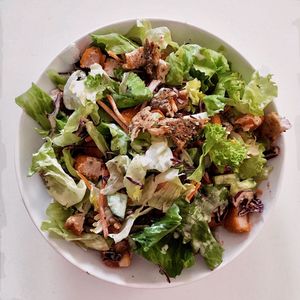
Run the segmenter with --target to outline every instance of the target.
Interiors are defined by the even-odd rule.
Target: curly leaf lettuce
[[[44,180],[48,190],[49,194],[58,202],[65,207],[69,207],[74,205],[80,202],[83,198],[85,194],[86,190],[86,186],[82,180],[81,180],[76,184],[73,178],[64,171],[58,161],[53,150],[51,141],[47,140],[42,146],[37,153],[33,154],[32,160],[32,164],[29,171],[29,176],[31,176],[38,171],[42,176]]]

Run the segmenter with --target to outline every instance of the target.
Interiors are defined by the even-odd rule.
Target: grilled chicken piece
[[[91,47],[89,48],[88,48],[84,51],[80,60],[80,67],[83,68],[87,68],[94,64],[95,63],[99,64],[102,66],[104,65],[105,59],[105,55],[101,52],[100,48],[95,47]]]
[[[249,221],[249,215],[240,216],[239,213],[239,208],[235,207],[232,207],[229,211],[225,219],[224,223],[224,227],[228,230],[235,233],[245,233],[250,232],[251,228],[251,225]]]
[[[144,54],[144,47],[140,47],[128,53],[125,53],[125,64],[123,64],[123,68],[129,70],[138,69],[141,67],[145,66],[146,62],[146,60]]]
[[[165,71],[166,67],[164,62],[159,60],[161,56],[159,47],[156,43],[146,40],[144,46],[136,49],[131,52],[125,54],[125,63],[123,64],[123,68],[129,70],[138,69],[144,67],[148,75],[152,78],[157,79],[157,68],[160,63],[160,68],[159,73],[162,77]]]
[[[157,80],[160,80],[163,84],[165,81],[165,79],[169,71],[170,67],[168,63],[161,59],[159,59],[156,71],[156,76]]]
[[[178,118],[169,118],[159,117],[159,113],[157,111],[151,112],[149,107],[147,107],[142,110],[133,118],[129,128],[132,141],[136,138],[141,131],[147,131],[151,134],[157,136],[163,136],[170,137],[178,147],[181,150],[187,142],[195,135],[196,135],[203,126],[205,122],[205,120],[193,117],[194,116],[186,116]]]
[[[235,124],[239,125],[243,130],[244,131],[252,131],[256,129],[262,124],[263,120],[263,118],[258,116],[248,115],[249,114],[245,115],[236,119],[234,123]]]
[[[101,175],[101,171],[104,164],[102,160],[95,157],[93,157],[85,155],[79,155],[75,158],[75,162],[74,166],[77,171],[83,175],[88,179],[92,181],[97,181]]]
[[[69,230],[73,233],[78,236],[80,236],[83,231],[83,226],[85,218],[85,217],[82,213],[78,213],[69,217],[66,221],[64,225],[65,229]]]
[[[280,136],[282,132],[284,132],[289,129],[291,125],[287,119],[283,118],[281,118],[276,112],[272,112],[265,115],[264,120],[260,128],[260,134],[262,137],[267,139],[273,142]]]

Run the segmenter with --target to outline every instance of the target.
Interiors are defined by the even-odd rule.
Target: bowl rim
[[[20,134],[22,126],[22,119],[27,116],[23,110],[18,121],[18,131],[16,137],[14,156],[14,166],[17,179],[18,187],[22,200],[28,214],[37,230],[56,252],[60,255],[67,261],[80,270],[80,271],[111,284],[114,284],[125,287],[145,289],[151,289],[168,288],[186,285],[213,275],[218,271],[222,269],[238,257],[247,249],[250,244],[254,242],[265,226],[266,221],[271,216],[279,197],[273,197],[272,202],[267,214],[262,215],[264,221],[262,225],[257,228],[255,233],[250,238],[248,237],[245,241],[226,262],[222,262],[215,270],[195,276],[188,280],[180,280],[180,276],[169,283],[166,281],[151,283],[152,282],[142,283],[134,283],[121,281],[117,282],[105,277],[100,277],[95,274],[83,269],[84,267],[76,263],[71,257],[67,257],[63,254],[58,246],[46,235],[41,230],[39,224],[36,223],[32,214],[29,208],[29,200],[23,186],[20,164]],[[97,31],[103,31],[113,26],[116,26],[122,24],[133,23],[138,20],[141,19],[149,20],[150,22],[173,23],[174,25],[187,26],[196,30],[201,31],[206,35],[210,36],[214,39],[216,39],[222,43],[222,45],[228,46],[241,57],[254,72],[255,69],[251,63],[236,49],[221,38],[214,34],[191,23],[167,18],[158,18],[146,17],[144,18],[140,18],[120,19],[112,23],[107,24],[97,28],[87,33],[72,41],[59,52],[46,66],[35,82],[38,84],[46,70],[52,65],[56,58],[62,55],[72,45],[77,43],[84,38]],[[284,165],[285,157],[284,152],[285,144],[285,140],[283,136],[281,136],[281,152],[282,166]],[[281,189],[282,179],[281,181],[282,172],[279,172],[279,176],[277,182],[277,195]],[[276,112],[277,110],[276,104],[273,103]]]

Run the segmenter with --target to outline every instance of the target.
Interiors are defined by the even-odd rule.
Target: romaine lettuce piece
[[[113,214],[123,219],[124,218],[126,209],[128,196],[126,194],[120,193],[114,193],[116,194],[108,195],[107,197],[107,201],[108,205],[111,210]]]
[[[137,248],[136,252],[141,255],[146,259],[159,266],[159,267],[168,277],[174,278],[179,275],[180,275],[183,269],[191,267],[195,262],[195,258],[192,250],[190,244],[183,244],[181,237],[175,239],[172,233],[170,233],[155,244],[147,251],[144,251],[142,247]]]
[[[76,184],[73,178],[64,172],[61,166],[58,162],[53,149],[51,141],[48,139],[42,146],[37,153],[33,154],[32,160],[32,164],[29,171],[29,176],[31,176],[38,171],[41,174],[46,185],[49,193],[55,200],[65,207],[69,207],[74,205],[78,203],[82,200],[84,196],[86,191],[86,187],[85,183],[81,180]]]
[[[69,77],[69,75],[62,75],[57,72],[57,71],[51,69],[47,71],[47,74],[49,78],[56,87],[62,91],[63,91],[65,85]]]
[[[143,251],[147,252],[150,248],[158,242],[165,236],[170,233],[174,231],[181,223],[182,218],[179,214],[179,210],[178,205],[174,204],[169,209],[166,214],[160,221],[156,222],[149,227],[144,228],[141,232],[132,235],[132,239],[142,247]]]
[[[50,123],[48,119],[48,114],[52,113],[54,106],[53,102],[50,96],[36,85],[33,82],[32,85],[26,92],[19,96],[15,100],[16,104],[23,108],[28,115],[33,119],[45,130],[49,130],[51,127]]]
[[[123,155],[127,154],[128,144],[130,140],[128,136],[120,127],[113,123],[106,123],[102,122],[100,127],[103,127],[108,128],[111,136],[111,151],[117,152],[122,155]]]
[[[118,55],[119,54],[130,52],[136,49],[137,45],[124,36],[117,33],[112,33],[108,34],[102,34],[104,35],[98,34],[92,34],[91,37],[93,42],[98,46],[104,46],[106,51],[111,51]]]
[[[200,91],[201,83],[202,82],[197,79],[194,79],[187,82],[186,85],[185,89],[187,90],[189,98],[190,98],[193,105],[199,105],[200,102],[203,98],[204,94],[201,92]]]
[[[114,194],[122,188],[124,188],[124,184],[123,182],[125,174],[131,161],[128,156],[124,155],[119,155],[108,161],[106,163],[110,176],[104,189],[102,189],[102,193],[106,195],[110,195]]]
[[[120,84],[119,91],[115,92],[113,95],[114,98],[119,109],[120,108],[126,108],[135,106],[144,102],[151,99],[153,95],[150,89],[145,86],[145,82],[136,74],[132,72],[128,72],[123,74],[122,78],[122,82]]]

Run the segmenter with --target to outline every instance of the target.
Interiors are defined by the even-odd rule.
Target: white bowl
[[[99,254],[95,251],[85,251],[74,244],[63,240],[49,237],[47,233],[40,231],[45,238],[60,254],[77,267],[100,279],[113,283],[129,287],[150,288],[171,287],[191,282],[205,277],[217,271],[235,258],[253,241],[260,231],[274,204],[280,180],[280,172],[283,161],[284,150],[279,157],[268,162],[275,168],[267,181],[260,186],[264,190],[263,199],[265,209],[262,215],[253,215],[251,219],[253,225],[250,234],[233,234],[221,229],[217,233],[225,248],[223,262],[220,267],[213,271],[209,270],[200,257],[194,266],[186,270],[169,284],[164,276],[160,275],[156,266],[137,256],[134,257],[131,267],[122,269],[112,269],[103,265]],[[46,209],[51,200],[38,174],[31,178],[27,177],[32,155],[42,145],[42,140],[35,130],[36,124],[24,112],[20,119],[16,153],[16,169],[19,186],[25,206],[35,225],[40,230],[41,222],[47,218],[45,214]],[[245,58],[223,40],[207,32],[189,24],[174,21],[155,19],[151,19],[153,27],[162,26],[167,26],[171,31],[173,39],[180,44],[186,42],[198,43],[202,46],[217,50],[221,46],[225,46],[225,55],[232,64],[233,70],[240,72],[247,81],[254,69]],[[88,34],[63,50],[50,64],[47,69],[54,69],[58,71],[70,71],[74,62],[78,60],[80,52],[87,47],[91,41]],[[129,20],[102,27],[94,32],[101,33],[117,32],[125,35],[136,20]],[[54,87],[46,75],[46,69],[37,81],[37,85],[46,91],[50,91]],[[283,144],[281,138],[278,145],[282,148]],[[271,109],[276,110],[274,104]],[[38,252],[39,248],[34,250]]]

